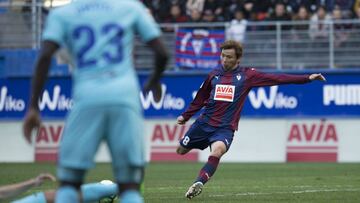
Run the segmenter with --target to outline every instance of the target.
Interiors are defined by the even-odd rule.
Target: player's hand
[[[146,95],[149,94],[150,90],[152,92],[154,100],[157,102],[159,102],[161,100],[162,94],[162,90],[160,81],[156,81],[156,82],[152,80],[149,80],[144,86],[144,92]]]
[[[54,181],[52,182],[56,181],[56,178],[52,175],[48,173],[44,173],[39,175],[35,178],[34,184],[35,186],[39,186],[45,182],[47,180]]]
[[[33,108],[29,108],[29,109],[24,119],[23,126],[23,134],[28,143],[31,143],[31,139],[32,131],[35,129],[39,129],[41,122],[40,115],[39,111]]]
[[[184,125],[186,122],[183,116],[181,115],[177,117],[177,124],[182,125]]]
[[[317,80],[322,81],[326,81],[325,77],[320,73],[315,73],[317,74],[311,74],[309,77],[310,80],[312,81]]]

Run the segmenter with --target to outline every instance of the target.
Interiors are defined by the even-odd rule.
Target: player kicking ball
[[[210,152],[207,162],[200,171],[196,179],[184,196],[191,199],[201,193],[204,185],[214,174],[221,158],[230,148],[234,135],[234,131],[238,129],[238,125],[242,108],[245,100],[250,90],[254,87],[258,87],[288,84],[303,84],[316,80],[325,81],[325,77],[320,74],[303,75],[273,74],[259,72],[252,68],[244,68],[239,66],[243,51],[241,44],[232,40],[228,40],[221,45],[221,55],[220,57],[222,66],[210,72],[197,93],[187,110],[177,118],[177,123],[183,125],[197,112],[204,107],[204,111],[195,121],[182,139],[181,139],[177,148],[177,153],[183,155],[194,149],[198,149],[202,150],[210,146]]]

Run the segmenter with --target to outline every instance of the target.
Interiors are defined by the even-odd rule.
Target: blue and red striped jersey
[[[191,104],[182,115],[185,120],[189,120],[197,111],[204,107],[204,110],[198,119],[209,124],[210,125],[216,127],[223,127],[230,128],[233,130],[237,130],[241,112],[246,98],[249,92],[253,87],[268,86],[286,84],[302,84],[310,82],[309,75],[272,74],[259,72],[252,68],[237,67],[236,69],[228,71],[224,71],[222,67],[221,67],[210,72],[200,88]]]

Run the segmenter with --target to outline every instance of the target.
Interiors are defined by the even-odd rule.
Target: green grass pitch
[[[145,193],[144,191],[145,202],[154,203],[202,202],[211,203],[242,202],[250,203],[267,202],[271,202],[275,203],[282,202],[291,203],[295,202],[302,203],[314,202],[325,203],[360,203],[360,164],[309,163],[266,164],[240,163],[221,163],[216,174],[205,186],[202,194],[191,200],[187,200],[184,196],[186,191],[193,181],[202,165],[201,163],[172,163],[150,163],[146,169],[145,182]],[[12,183],[24,180],[32,177],[41,172],[50,172],[55,174],[55,166],[52,164],[18,164],[0,163],[0,185]],[[99,181],[105,179],[112,179],[110,164],[97,164],[97,167],[89,172],[87,176],[86,182],[90,182]],[[40,187],[35,188],[26,193],[26,195],[32,193],[57,187],[55,183],[47,183]]]

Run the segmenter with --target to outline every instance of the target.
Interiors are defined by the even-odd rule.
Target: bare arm
[[[161,98],[161,88],[160,79],[164,71],[169,57],[167,52],[160,38],[159,37],[152,40],[151,40],[147,43],[154,52],[155,56],[154,55],[155,59],[154,69],[152,73],[149,77],[144,87],[144,90],[147,94],[151,89],[154,95],[155,101],[159,101]]]
[[[6,199],[9,198],[14,197],[28,190],[33,187],[38,186],[40,186],[44,181],[48,180],[55,181],[56,179],[53,175],[45,173],[46,174],[41,174],[34,178],[18,183],[4,186],[0,187],[0,200]]]
[[[181,125],[185,124],[190,118],[204,106],[210,95],[210,93],[212,89],[211,83],[212,75],[209,74],[208,76],[198,91],[195,97],[185,112],[177,118],[177,123]]]
[[[23,132],[26,139],[30,144],[31,140],[31,133],[34,128],[38,128],[40,125],[40,117],[38,104],[38,100],[43,89],[47,77],[51,62],[51,59],[53,55],[59,47],[59,45],[51,41],[44,41],[37,60],[36,64],[35,71],[32,81],[32,85],[30,103],[29,107],[24,120],[23,128]]]

